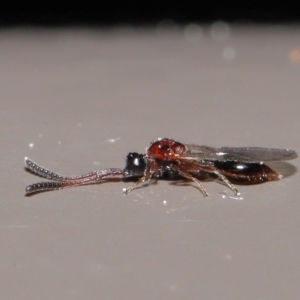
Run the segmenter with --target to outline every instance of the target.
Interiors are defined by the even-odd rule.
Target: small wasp
[[[136,180],[136,182],[128,188],[123,190],[126,194],[140,184],[152,178],[161,179],[187,179],[195,182],[204,196],[207,197],[208,195],[201,181],[212,179],[217,179],[225,183],[238,197],[240,194],[233,183],[247,184],[256,184],[275,180],[279,180],[282,176],[267,166],[264,162],[271,161],[283,161],[293,159],[297,157],[297,153],[292,150],[286,149],[251,147],[227,147],[215,148],[207,146],[201,146],[193,144],[184,144],[172,139],[164,138],[153,141],[146,150],[146,154],[141,154],[134,152],[127,154],[126,166],[124,170],[116,168],[111,168],[99,170],[83,175],[70,177],[61,175],[46,169],[38,165],[26,157],[25,160],[26,167],[34,173],[40,176],[52,180],[47,182],[34,183],[26,188],[26,194],[30,194],[39,192],[97,183],[107,180],[113,179]]]

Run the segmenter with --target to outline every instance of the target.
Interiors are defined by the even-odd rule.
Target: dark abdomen
[[[280,175],[266,165],[262,163],[249,163],[227,162],[215,162],[214,164],[217,169],[225,176],[231,181],[243,184],[253,184],[262,183],[267,181],[280,180]]]

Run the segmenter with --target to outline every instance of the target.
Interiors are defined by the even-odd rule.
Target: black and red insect
[[[99,183],[111,179],[136,180],[136,182],[124,191],[127,194],[138,185],[152,178],[159,179],[176,179],[180,178],[194,181],[198,186],[204,196],[209,196],[202,184],[202,181],[216,179],[226,184],[236,195],[240,194],[232,183],[249,184],[256,184],[275,180],[279,180],[282,176],[267,166],[264,162],[271,161],[283,161],[293,159],[297,157],[297,153],[292,150],[286,149],[251,147],[227,147],[215,148],[207,146],[201,146],[193,144],[184,144],[172,139],[164,138],[152,142],[146,150],[146,154],[141,154],[134,152],[128,153],[125,169],[111,168],[94,171],[84,175],[67,177],[48,170],[32,162],[29,158],[25,158],[26,167],[35,174],[51,180],[51,181],[35,183],[26,187],[26,194],[30,194],[45,191],[60,189],[68,187]]]

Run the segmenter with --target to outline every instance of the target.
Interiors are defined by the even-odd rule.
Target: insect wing
[[[190,151],[191,152],[187,155],[189,159],[209,161],[219,161],[223,162],[230,161],[256,163],[267,161],[283,161],[293,159],[297,157],[297,153],[295,151],[287,149],[268,148],[254,147],[226,147],[216,148],[205,146],[191,145],[187,145]]]

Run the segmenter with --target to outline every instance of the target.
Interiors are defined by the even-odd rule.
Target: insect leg
[[[125,189],[124,188],[124,193],[127,194],[131,191],[137,186],[142,183],[150,179],[154,174],[157,171],[158,167],[157,163],[154,161],[153,163],[152,161],[146,169],[143,176],[140,178],[132,185],[129,188]]]
[[[135,187],[144,182],[150,178],[150,176],[144,176],[142,177],[128,188],[124,189],[124,193],[127,194],[132,191]]]
[[[182,171],[178,166],[174,165],[173,164],[172,168],[178,171],[179,175],[187,179],[192,180],[197,184],[200,190],[204,196],[204,197],[208,197],[209,196],[206,190],[201,182],[201,181],[196,178],[191,174],[187,172]]]
[[[236,196],[240,196],[240,193],[235,187],[226,177],[216,170],[215,169],[214,174],[216,174],[217,175],[219,179],[220,179],[234,192]]]

